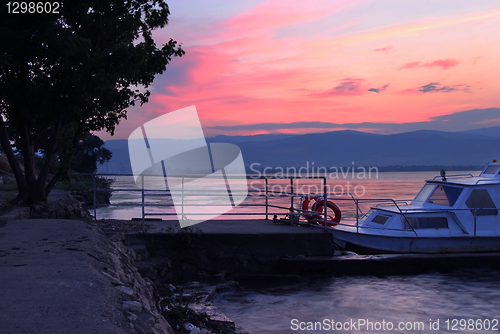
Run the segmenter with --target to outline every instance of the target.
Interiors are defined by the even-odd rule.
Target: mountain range
[[[218,136],[207,138],[207,142],[233,143],[239,146],[247,169],[252,170],[261,170],[267,167],[303,167],[310,166],[326,168],[348,166],[378,167],[382,170],[434,170],[443,167],[455,169],[479,169],[493,159],[500,159],[500,126],[459,132],[450,132],[426,130],[384,135],[348,130],[298,135],[284,134],[272,134],[248,136]],[[131,173],[127,140],[107,140],[104,145],[113,153],[113,158],[99,168],[98,173]]]

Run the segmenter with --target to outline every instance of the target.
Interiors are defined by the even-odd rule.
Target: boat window
[[[447,206],[453,206],[463,190],[463,188],[459,187],[455,187],[444,185],[438,185],[435,190],[426,202],[430,203]]]
[[[408,217],[405,221],[405,228],[410,230],[413,226],[413,229],[430,228],[448,228],[448,221],[446,217],[413,217],[415,218]]]
[[[466,202],[466,204],[470,209],[472,213],[479,216],[490,215],[498,215],[498,210],[495,205],[488,192],[486,189],[477,189],[472,191],[469,197]]]
[[[498,165],[489,165],[484,171],[482,174],[496,174],[496,173],[499,169],[500,166]]]
[[[414,201],[420,202],[424,202],[433,190],[435,186],[434,184],[426,184],[420,191],[416,197],[415,197]]]
[[[372,220],[372,222],[383,225],[384,224],[388,221],[387,220],[392,216],[376,215]]]

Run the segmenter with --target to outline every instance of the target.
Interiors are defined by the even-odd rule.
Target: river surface
[[[214,304],[226,315],[250,333],[320,333],[324,332],[351,333],[474,333],[496,332],[500,330],[500,273],[492,270],[460,270],[452,274],[430,274],[411,276],[365,277],[341,277],[310,281],[298,284],[268,287],[248,286],[220,294],[216,297]],[[313,326],[316,322],[316,330],[307,330],[308,326]]]

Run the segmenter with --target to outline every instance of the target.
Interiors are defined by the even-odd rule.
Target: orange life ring
[[[318,196],[314,196],[312,197],[308,197],[303,200],[302,205],[302,210],[305,211],[315,211],[317,202],[319,197]],[[304,216],[311,224],[314,220],[314,215],[310,213],[306,213]]]
[[[324,212],[324,199],[317,196],[305,198],[302,204],[302,211],[314,211],[320,214],[306,214],[305,216],[308,221],[312,222],[316,222],[320,224],[324,224],[324,214],[322,215]],[[331,201],[327,201],[327,207],[334,212],[335,216],[327,215],[327,226],[332,227],[338,225],[341,219],[341,210],[336,204]],[[313,204],[311,202],[314,200]]]

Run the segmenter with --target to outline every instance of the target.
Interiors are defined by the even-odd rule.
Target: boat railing
[[[481,183],[490,184],[498,184],[500,181],[499,179],[489,178],[491,179],[486,178],[484,179],[478,179],[475,184],[476,184],[476,185]]]
[[[455,178],[466,178],[464,177],[470,178],[475,177],[472,174],[468,173],[464,174],[458,174],[446,175],[445,177],[446,179]],[[437,180],[438,179],[443,178],[443,176],[438,175],[433,178],[433,180]]]

